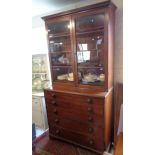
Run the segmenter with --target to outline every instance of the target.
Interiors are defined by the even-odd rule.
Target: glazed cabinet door
[[[71,20],[70,16],[65,16],[67,17],[62,17],[54,19],[48,20],[46,22],[46,28],[48,33],[47,38],[48,38],[49,58],[50,63],[51,67],[52,81],[55,82],[72,83],[74,82],[73,67],[73,55],[72,44],[73,46],[72,39]]]
[[[75,27],[75,34],[76,42],[75,40],[76,52],[76,66],[78,74],[77,75],[78,80],[77,80],[79,85],[84,85],[103,86],[106,74],[105,76],[105,61],[104,38],[104,14],[103,10],[98,12],[88,12],[84,14],[78,14],[74,17]]]

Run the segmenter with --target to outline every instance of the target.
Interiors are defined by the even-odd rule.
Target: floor
[[[39,128],[36,127],[36,137],[40,137],[45,131],[43,129]]]
[[[116,144],[115,151],[115,155],[123,155],[123,133],[121,133],[118,137]]]
[[[49,139],[48,132],[46,132],[44,133],[33,141],[33,144],[35,144],[35,147],[33,148],[32,155],[98,155],[95,153],[87,150],[68,143],[63,142],[55,139]],[[103,154],[106,155],[111,155],[113,154],[105,153]]]

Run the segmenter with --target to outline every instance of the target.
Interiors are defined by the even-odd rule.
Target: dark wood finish
[[[82,94],[75,92],[64,92],[60,91],[48,90],[47,89],[43,91],[45,92],[46,104],[48,119],[49,127],[51,132],[51,137],[57,137],[61,139],[62,138],[67,141],[69,141],[78,144],[76,145],[84,146],[92,148],[98,152],[102,153],[108,146],[110,142],[111,129],[112,109],[112,89],[107,93],[97,94],[93,96],[94,95],[88,94]],[[75,138],[75,137],[80,135],[80,137],[84,138],[83,142]],[[92,141],[89,143],[88,139],[93,138],[95,143],[92,143]],[[73,135],[75,136],[74,139],[72,135]],[[54,129],[51,127],[54,126]],[[90,145],[91,142],[92,144]]]
[[[49,16],[43,18],[45,21],[46,29],[54,34],[49,33],[47,36],[48,44],[52,39],[52,50],[50,44],[49,50],[49,54],[51,73],[53,88],[47,89],[44,90],[47,112],[49,126],[50,136],[59,139],[81,146],[102,154],[107,148],[111,141],[112,116],[113,82],[113,66],[114,36],[113,38],[114,30],[114,14],[116,7],[109,1],[97,4]],[[89,52],[90,57],[88,60],[84,59],[79,61],[79,57],[77,52]],[[83,81],[84,77],[89,74],[96,75],[97,78],[93,82]],[[60,58],[61,55],[71,61],[66,63],[54,60]],[[63,34],[63,22],[67,20],[69,24],[68,27],[70,30],[65,29]],[[70,36],[70,42],[61,42],[62,38]],[[81,50],[79,45],[87,44],[87,49]],[[69,77],[69,73],[72,73],[73,78],[71,81],[67,79]],[[99,78],[103,73],[105,76],[104,82]],[[54,26],[49,26],[53,24],[59,24],[58,28]],[[68,70],[67,74],[67,69],[71,67],[72,71]],[[95,53],[100,54],[95,57]],[[59,47],[61,44],[64,48]],[[52,70],[57,68],[57,71]],[[65,74],[65,76],[59,76]]]
[[[115,91],[114,98],[114,144],[117,145],[116,142],[117,144],[117,135],[119,123],[120,115],[121,104],[123,104],[123,84],[121,83],[117,83],[114,88],[114,93]]]
[[[105,128],[104,126],[105,131],[104,129],[105,141],[105,146],[108,147],[109,143],[111,140],[111,135],[112,121],[112,102],[113,90],[111,90],[107,96],[105,98],[104,112],[104,116],[105,120],[104,122]]]
[[[66,140],[74,142],[72,143],[76,142],[76,143],[87,147],[92,148],[95,150],[102,151],[100,152],[104,151],[104,144],[99,141],[98,138],[100,138],[99,136],[102,136],[102,134],[100,135],[98,133],[97,137],[93,136],[88,136],[78,133],[74,131],[71,131],[67,129],[65,129],[61,127],[55,126],[51,126],[51,132],[50,130],[51,136],[52,137],[57,137],[64,138]]]

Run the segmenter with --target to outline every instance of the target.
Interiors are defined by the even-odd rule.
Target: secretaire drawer
[[[104,147],[103,139],[101,140],[100,138],[100,140],[97,138],[93,136],[88,136],[78,133],[65,129],[64,128],[53,125],[51,125],[50,128],[50,135],[53,136],[60,137],[61,139],[64,138],[62,139],[67,140],[74,143],[86,146],[86,147],[90,147],[98,150],[103,151]]]
[[[48,107],[47,109],[48,119],[54,118],[55,117],[59,117],[60,119],[62,118],[70,120],[80,122],[78,123],[94,124],[98,126],[104,126],[104,116],[102,115],[96,115],[92,113],[78,111],[77,109],[66,108],[66,109],[59,107]]]
[[[72,119],[67,119],[52,115],[54,116],[50,117],[49,118],[49,124],[54,125],[54,124],[59,126],[65,129],[67,129],[75,132],[76,131],[77,133],[81,133],[87,135],[95,135],[96,133],[99,134],[99,132],[104,132],[100,130],[102,130],[102,127],[93,126],[95,125],[91,123],[82,123],[78,121],[70,120]]]
[[[76,111],[87,112],[92,112],[96,114],[102,115],[104,112],[104,98],[91,97],[87,96],[73,94],[65,93],[50,91],[46,90],[45,93],[46,104],[50,106],[51,105],[52,107],[52,105],[69,109],[76,109]]]

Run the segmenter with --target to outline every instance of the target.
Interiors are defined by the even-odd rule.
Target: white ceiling
[[[79,6],[81,4],[87,4],[85,5],[90,4],[97,3],[103,1],[107,1],[105,0],[32,0],[32,17],[37,16],[51,12],[56,12],[54,11],[60,10],[66,7],[71,6],[75,6],[75,5]],[[117,6],[122,7],[123,3],[123,0],[112,0]]]
[[[44,23],[41,17],[57,13],[64,11],[81,7],[97,3],[105,1],[108,1],[106,0],[32,0],[32,28],[34,28],[44,26]],[[112,0],[117,7],[118,7],[117,10],[123,7],[123,0]]]
[[[32,16],[35,16],[47,13],[52,11],[52,12],[68,5],[74,4],[78,2],[86,1],[88,0],[32,0]],[[93,0],[89,0],[91,1]]]

